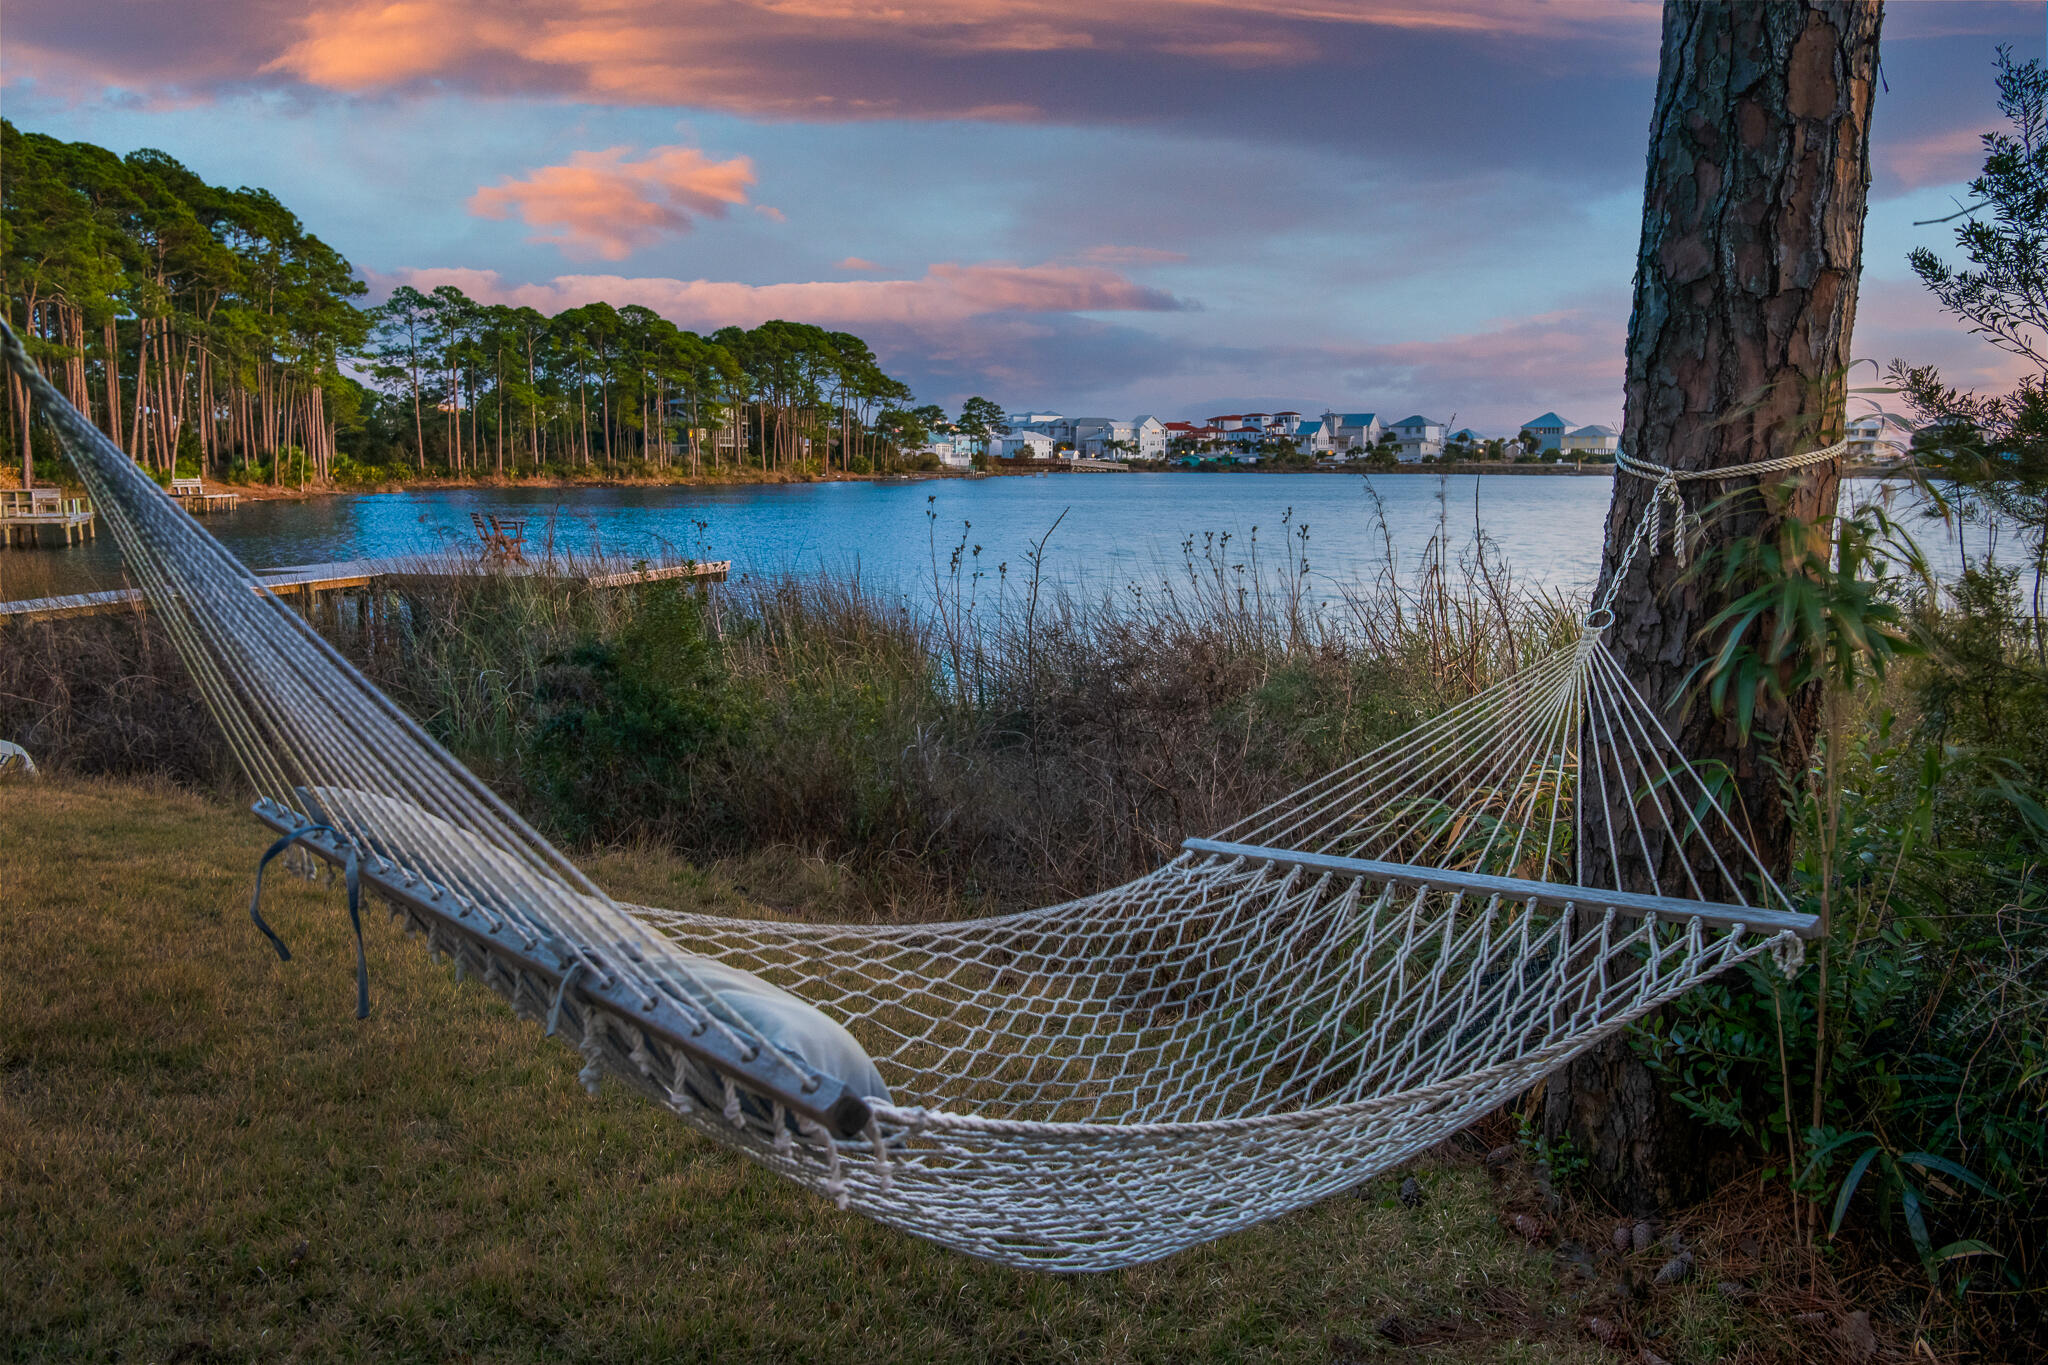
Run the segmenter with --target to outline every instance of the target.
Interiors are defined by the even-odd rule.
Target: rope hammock
[[[581,1048],[587,1087],[610,1073],[664,1105],[697,1131],[857,1212],[982,1259],[1047,1270],[1091,1271],[1145,1262],[1308,1204],[1398,1165],[1705,978],[1766,952],[1790,973],[1817,921],[1793,910],[1716,796],[1605,646],[1613,586],[1573,644],[1210,838],[1137,881],[1063,904],[989,919],[898,927],[762,922],[615,903],[359,673],[46,382],[9,331],[0,344],[51,423],[259,797],[253,811],[289,845],[346,869],[351,911],[365,888],[454,963]],[[1659,534],[1646,517],[1627,556]]]

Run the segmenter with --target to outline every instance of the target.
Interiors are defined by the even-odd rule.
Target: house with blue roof
[[[1387,429],[1398,443],[1396,457],[1401,463],[1416,463],[1427,457],[1441,456],[1444,442],[1444,424],[1420,415],[1413,415],[1390,425]]]
[[[1603,455],[1611,457],[1618,450],[1618,433],[1613,429],[1604,425],[1594,424],[1571,430],[1564,435],[1560,444],[1561,452],[1583,455]]]
[[[1329,429],[1325,422],[1319,420],[1301,423],[1292,435],[1297,449],[1305,455],[1322,456],[1332,453],[1333,447]]]
[[[1566,432],[1572,428],[1572,424],[1554,412],[1547,412],[1541,416],[1523,424],[1519,430],[1526,432],[1535,438],[1535,449],[1526,453],[1551,452],[1560,451]]]

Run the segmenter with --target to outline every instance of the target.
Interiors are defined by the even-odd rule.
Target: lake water
[[[1479,525],[1523,586],[1582,590],[1595,578],[1612,484],[1608,477],[1228,474],[1160,473],[1058,475],[708,488],[456,489],[248,503],[202,522],[245,562],[257,569],[476,546],[471,511],[526,517],[529,544],[548,541],[565,551],[652,558],[731,559],[735,575],[856,572],[874,588],[923,597],[964,541],[967,564],[993,586],[1006,568],[1012,584],[1028,574],[1027,554],[1045,536],[1045,575],[1090,590],[1149,584],[1180,571],[1186,543],[1229,534],[1227,561],[1242,564],[1255,543],[1260,561],[1274,568],[1304,549],[1318,596],[1383,573],[1389,541],[1405,574],[1442,529],[1454,553],[1469,550]],[[0,553],[0,599],[118,587],[124,580],[114,539],[104,534],[92,545]]]

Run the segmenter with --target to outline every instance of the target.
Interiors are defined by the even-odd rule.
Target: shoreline
[[[1036,461],[983,470],[942,469],[875,474],[822,473],[744,477],[697,476],[651,477],[627,474],[590,476],[494,475],[439,476],[358,483],[332,483],[299,488],[207,480],[209,492],[232,492],[249,501],[307,501],[324,497],[486,489],[733,488],[767,488],[825,483],[894,483],[1102,473]],[[1460,476],[1484,477],[1613,478],[1616,467],[1610,463],[1582,465],[1541,464],[1529,465],[1464,462],[1432,465],[1402,465],[1389,468],[1213,465],[1195,468],[1176,464],[1134,464],[1120,472],[1205,476],[1264,474],[1374,477]],[[1899,480],[1909,479],[1914,471],[1893,466],[1844,466],[1841,478]],[[0,487],[18,487],[18,474]]]

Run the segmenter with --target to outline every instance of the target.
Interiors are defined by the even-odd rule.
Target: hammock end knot
[[[292,954],[279,935],[270,927],[261,914],[260,903],[264,872],[271,861],[303,840],[323,834],[331,836],[343,855],[347,907],[356,945],[357,967],[357,1020],[369,1018],[367,965],[360,918],[360,870],[358,856],[353,846],[330,824],[313,824],[296,829],[273,843],[260,858],[255,872],[250,907],[250,919],[269,941],[282,961],[291,961]]]
[[[1806,951],[1805,941],[1794,934],[1788,932],[1780,935],[1770,951],[1774,962],[1784,975],[1788,982],[1797,978],[1805,963]]]

